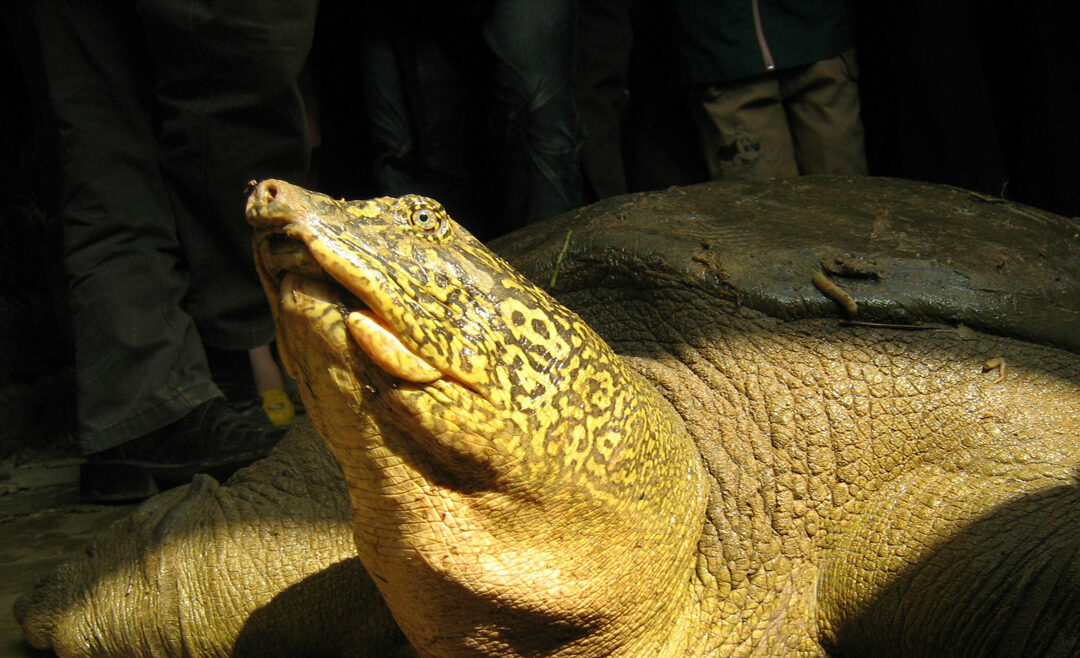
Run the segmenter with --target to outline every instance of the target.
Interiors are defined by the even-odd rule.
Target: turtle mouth
[[[266,284],[268,296],[279,302],[294,293],[313,294],[317,289],[319,301],[337,307],[344,318],[354,311],[370,311],[369,307],[358,297],[331,277],[301,240],[288,236],[282,230],[262,231],[256,238],[256,260],[260,275]]]
[[[343,323],[352,339],[375,364],[394,377],[418,384],[430,383],[443,377],[442,373],[405,344],[382,318],[354,292],[331,276],[304,242],[288,234],[288,225],[259,231],[256,237],[256,259],[260,277],[277,315],[284,312],[305,317],[309,325],[328,333],[336,322],[326,322],[330,318]]]
[[[301,240],[287,236],[283,230],[268,230],[261,233],[257,238],[259,259],[269,273],[278,281],[288,272],[318,279],[330,280],[329,276],[319,264],[315,257]]]

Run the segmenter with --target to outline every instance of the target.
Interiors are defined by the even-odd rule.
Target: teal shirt
[[[770,70],[783,70],[835,57],[854,46],[854,31],[850,8],[845,0],[672,0],[680,35],[678,45],[682,60],[685,82],[695,86],[724,83],[765,73]]]

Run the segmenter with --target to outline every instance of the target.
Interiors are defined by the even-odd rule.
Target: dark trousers
[[[580,0],[577,48],[577,101],[586,133],[580,156],[584,177],[591,201],[627,193],[629,191],[622,147],[622,116],[629,100],[629,65],[633,34],[630,15],[632,0]]]
[[[252,266],[249,229],[243,219],[245,182],[271,176],[304,181],[310,148],[296,80],[310,47],[317,3],[305,1],[272,2],[40,0],[36,10],[47,89],[60,132],[65,260],[75,333],[80,442],[86,453],[103,450],[168,424],[219,392],[210,377],[203,346],[244,350],[270,341],[273,324]]]
[[[579,206],[582,198],[582,178],[577,154],[584,138],[574,98],[574,58],[577,0],[495,0],[480,22],[480,35],[493,57],[490,86],[493,95],[491,123],[495,139],[494,169],[498,181],[483,181],[473,196],[464,170],[466,158],[463,82],[489,71],[463,70],[458,56],[463,32],[460,26],[418,25],[409,21],[410,31],[380,31],[364,38],[361,75],[376,154],[375,177],[382,194],[421,193],[436,197],[460,220],[467,224],[473,215],[483,215],[468,208],[474,196],[484,204],[500,208],[501,217],[487,233],[501,233]]]

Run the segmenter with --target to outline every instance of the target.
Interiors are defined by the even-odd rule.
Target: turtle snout
[[[258,228],[277,227],[289,223],[295,215],[295,209],[305,203],[304,191],[291,184],[281,180],[269,179],[254,184],[248,196],[245,213],[249,223]]]

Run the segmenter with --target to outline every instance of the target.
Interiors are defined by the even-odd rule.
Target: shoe
[[[134,440],[89,456],[80,471],[80,492],[83,501],[89,503],[137,502],[167,488],[189,482],[196,473],[207,473],[222,481],[236,470],[265,456],[288,429],[273,425],[259,407],[256,413],[237,413],[223,397],[216,397],[205,402],[176,422]]]

